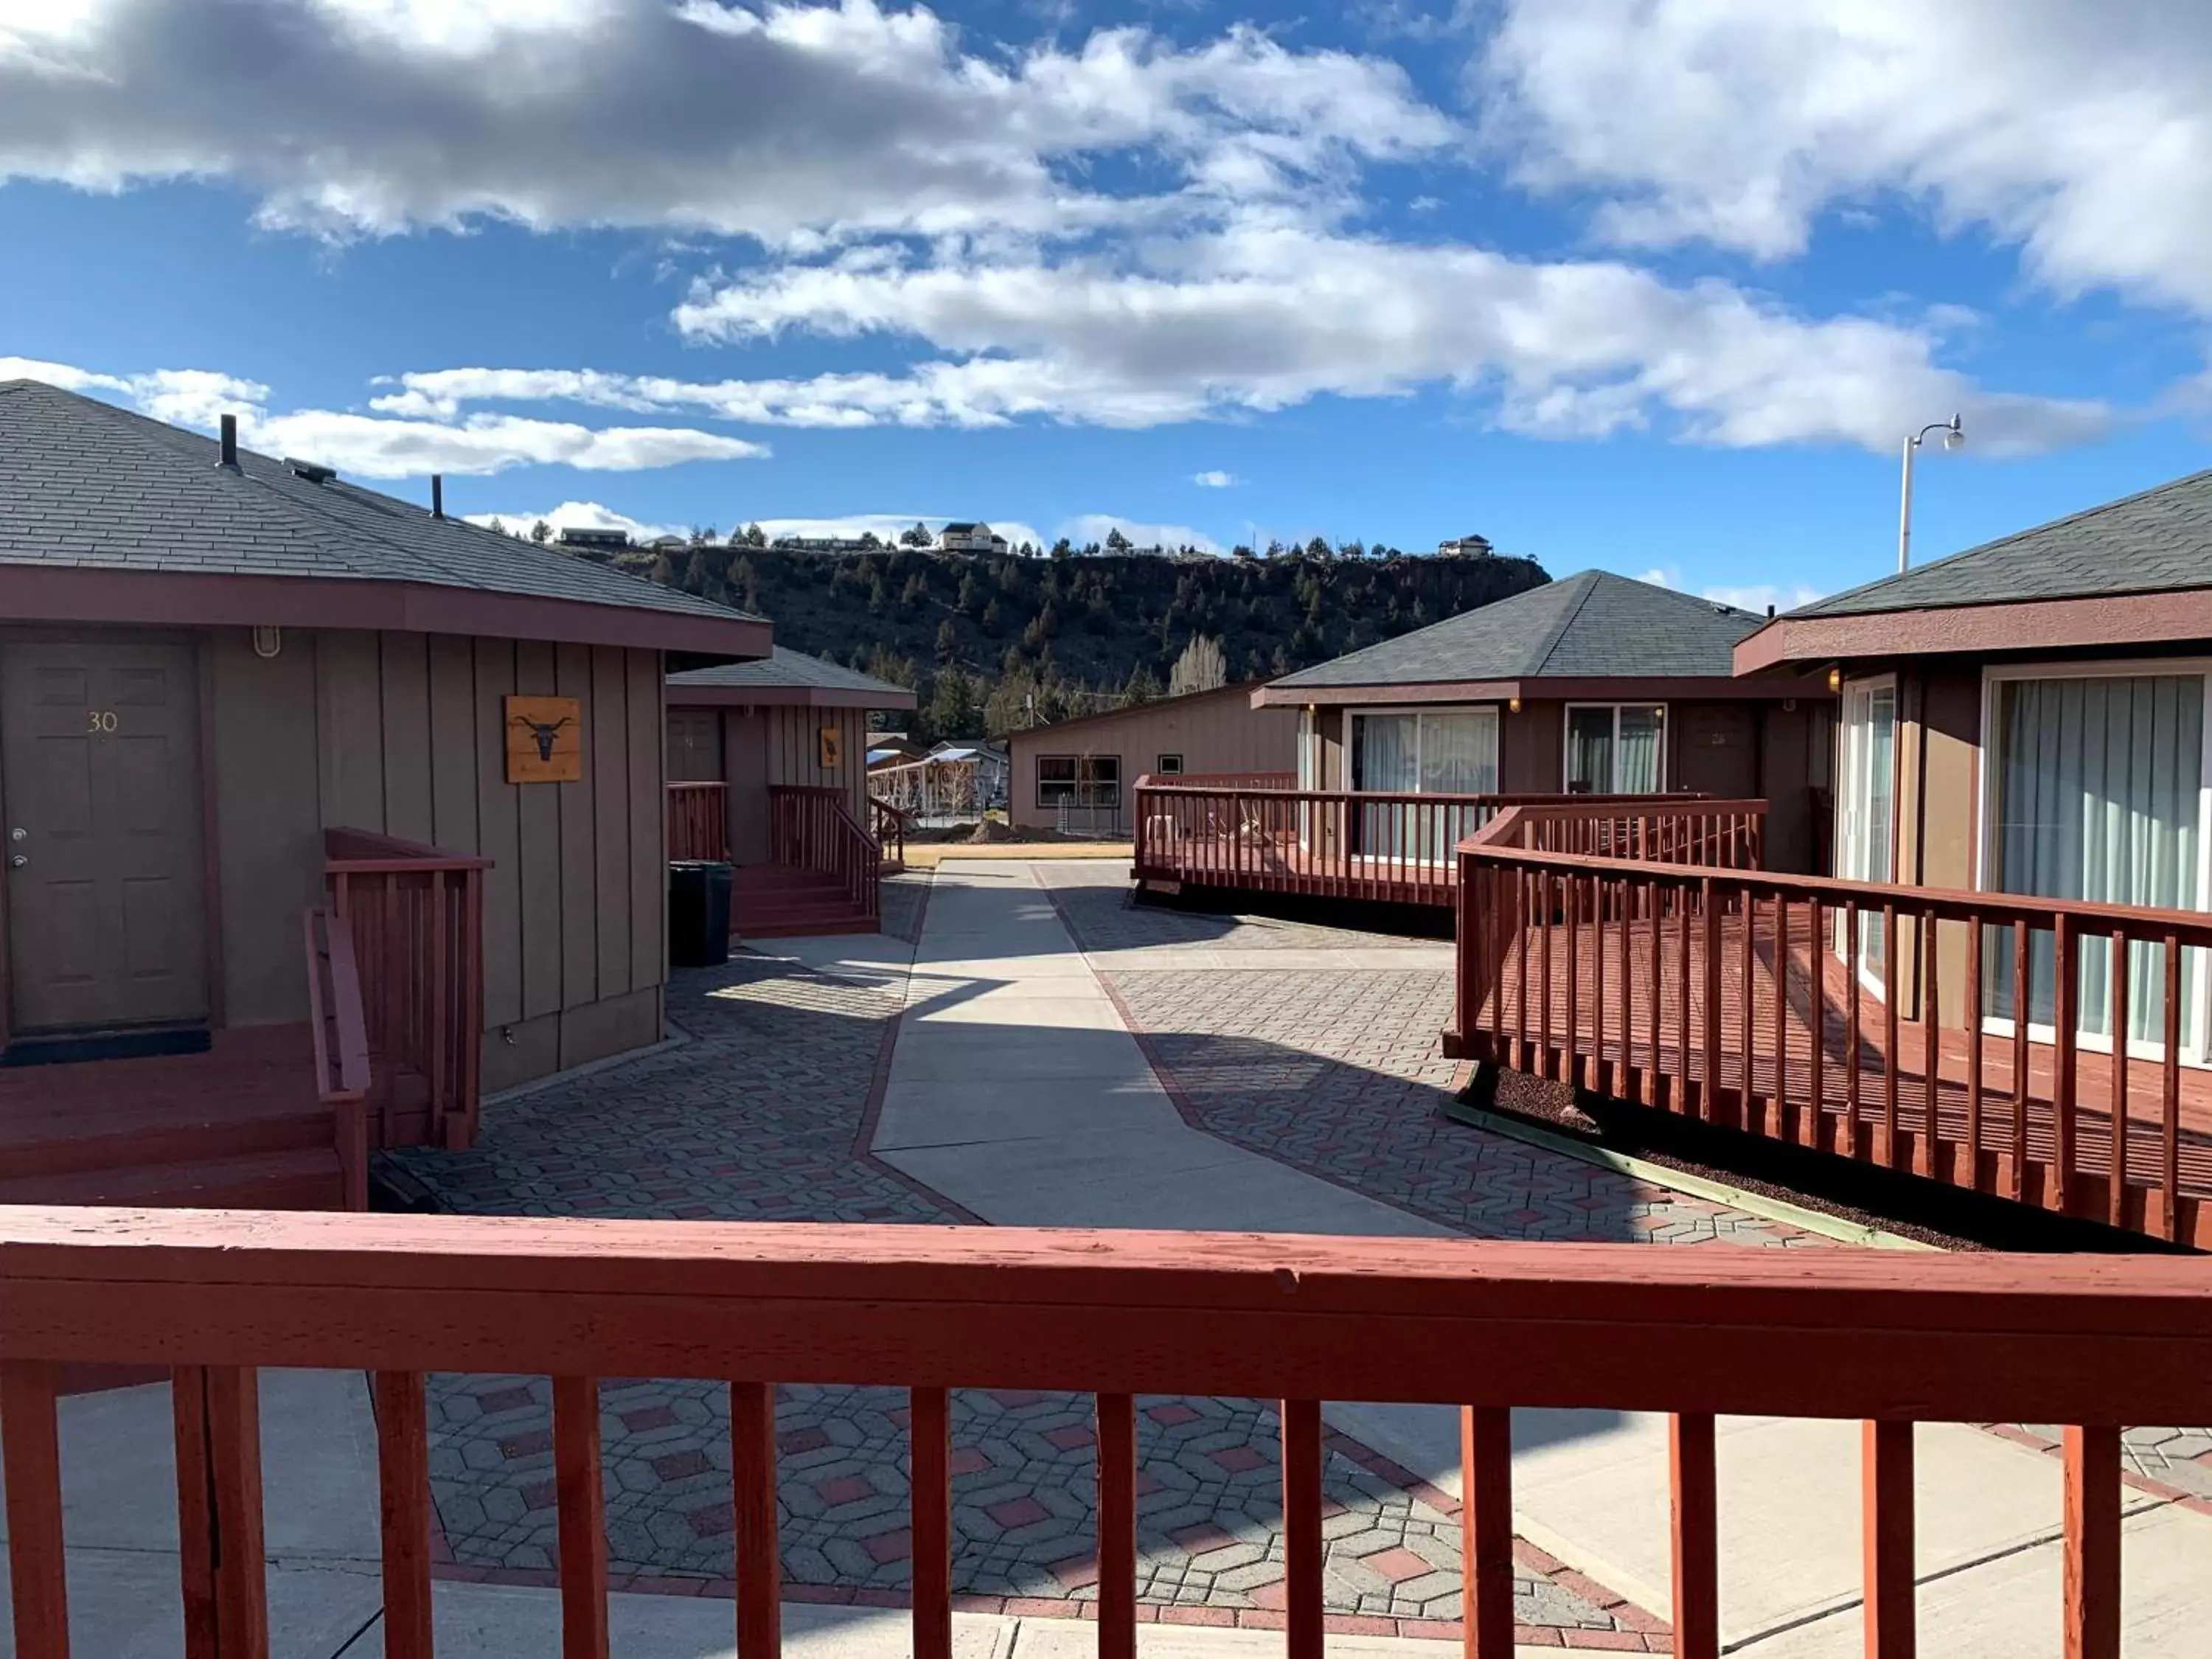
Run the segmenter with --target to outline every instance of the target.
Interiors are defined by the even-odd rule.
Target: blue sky
[[[1922,466],[1915,545],[1927,557],[2206,465],[2203,332],[2212,276],[2212,19],[2151,0],[1507,0],[1298,9],[1211,4],[738,4],[736,0],[0,0],[0,361],[193,425],[238,409],[250,439],[420,497],[434,470],[463,511],[671,526],[972,518],[1082,538],[1120,521],[1144,539],[1366,538],[1416,549],[1471,531],[1564,574],[1590,565],[1784,604],[1883,574],[1894,559],[1898,439],[1962,409],[1969,444]]]

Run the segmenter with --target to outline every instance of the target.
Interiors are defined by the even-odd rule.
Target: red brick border
[[[2124,1485],[2169,1504],[2198,1514],[2212,1516],[2212,1500],[2124,1468],[2120,1476]],[[1973,1425],[2002,1440],[2055,1458],[2063,1458],[2063,1446],[2012,1424],[1984,1424]]]

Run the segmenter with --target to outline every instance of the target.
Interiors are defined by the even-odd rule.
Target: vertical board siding
[[[666,957],[664,936],[666,912],[667,875],[664,820],[665,802],[665,724],[663,710],[664,664],[658,652],[631,650],[627,654],[626,711],[631,814],[629,840],[632,988],[659,986],[665,981]]]
[[[216,849],[226,1025],[289,1024],[307,1018],[307,994],[298,952],[300,910],[319,901],[323,887],[317,731],[318,692],[316,636],[305,631],[288,635],[278,657],[264,659],[253,654],[246,629],[226,629],[215,634],[210,654],[210,767],[219,829]]]
[[[380,672],[382,703],[382,767],[385,781],[385,833],[409,840],[428,842],[434,833],[429,673],[427,635],[388,633],[380,635]]]
[[[634,941],[629,922],[631,772],[635,762],[627,742],[626,662],[622,649],[601,647],[592,650],[587,754],[603,763],[588,766],[586,779],[592,798],[594,884],[599,980],[603,997],[634,989],[632,968]]]
[[[432,819],[429,842],[449,848],[480,846],[475,668],[475,653],[471,641],[461,636],[434,635],[428,641]]]
[[[603,994],[599,979],[599,915],[595,841],[594,776],[601,758],[593,742],[592,650],[586,646],[563,643],[556,647],[556,688],[559,696],[578,699],[585,775],[579,781],[545,787],[556,795],[560,836],[560,908],[562,922],[561,1007],[574,1007],[598,1000]]]
[[[521,896],[519,790],[503,780],[504,697],[516,690],[516,647],[510,641],[479,640],[475,642],[476,771],[479,826],[477,852],[494,861],[483,878],[485,1005],[484,1019],[488,1031],[516,1023],[524,1017],[520,944]],[[495,755],[502,757],[497,767],[484,758]]]
[[[523,1015],[526,1019],[556,1012],[562,1006],[563,979],[560,805],[556,786],[516,787],[520,825],[520,938]],[[555,696],[554,649],[550,644],[526,641],[516,645],[518,694]]]
[[[316,651],[319,815],[323,827],[348,826],[380,833],[385,832],[381,669],[376,635],[338,630],[317,636]]]

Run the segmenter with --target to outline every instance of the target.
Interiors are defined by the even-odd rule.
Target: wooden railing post
[[[179,1367],[172,1388],[179,1503],[180,1557],[186,1659],[268,1659],[263,1495],[256,1371],[233,1367]]]
[[[1720,1650],[1715,1419],[1709,1413],[1673,1416],[1670,1420],[1669,1452],[1672,1538],[1672,1602],[1674,1659],[1717,1659]]]
[[[1137,1515],[1135,1486],[1138,1460],[1133,1395],[1103,1393],[1097,1397],[1097,1521],[1098,1537],[1099,1659],[1136,1659]]]
[[[910,1518],[913,1596],[913,1636],[915,1659],[952,1659],[951,1566],[951,1558],[950,1449],[950,1395],[944,1389],[920,1388],[909,1391]]]
[[[781,1578],[777,1488],[777,1447],[775,1435],[775,1387],[772,1383],[738,1381],[729,1385],[732,1460],[732,1521],[738,1659],[778,1659],[781,1644]],[[915,1559],[918,1574],[922,1559],[918,1526]],[[917,1414],[910,1412],[910,1434],[921,1434]]]
[[[4,1468],[9,1562],[15,1659],[70,1659],[70,1637],[57,1407],[57,1367],[28,1358],[0,1361],[0,1468]]]
[[[1913,1425],[1909,1422],[1869,1420],[1863,1424],[1863,1512],[1864,1623],[1866,1659],[1912,1659],[1916,1650],[1916,1563],[1915,1557]]]
[[[374,1377],[374,1404],[379,1442],[380,1501],[384,1597],[382,1633],[386,1659],[434,1659],[431,1533],[434,1520],[428,1468],[428,1445],[423,1375],[410,1371],[379,1371]]]
[[[609,1613],[599,1383],[595,1377],[567,1376],[552,1378],[554,1419],[558,1576],[561,1601],[563,1659],[609,1659]]]
[[[1287,1628],[1285,1650],[1288,1659],[1324,1659],[1325,1614],[1323,1566],[1322,1415],[1318,1401],[1284,1400],[1279,1406]]]
[[[2062,1430],[2063,1461],[2063,1659],[2119,1659],[2121,1650],[2121,1509],[2122,1476],[2119,1431],[2114,1427],[2071,1425]]]
[[[1510,1412],[1505,1408],[1470,1407],[1462,1408],[1461,1466],[1462,1591],[1464,1659],[1512,1659],[1515,1633]]]

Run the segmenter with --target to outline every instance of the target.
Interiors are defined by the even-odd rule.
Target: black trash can
[[[732,866],[724,861],[681,860],[670,863],[669,893],[669,961],[672,967],[701,967],[724,964],[729,957]]]

